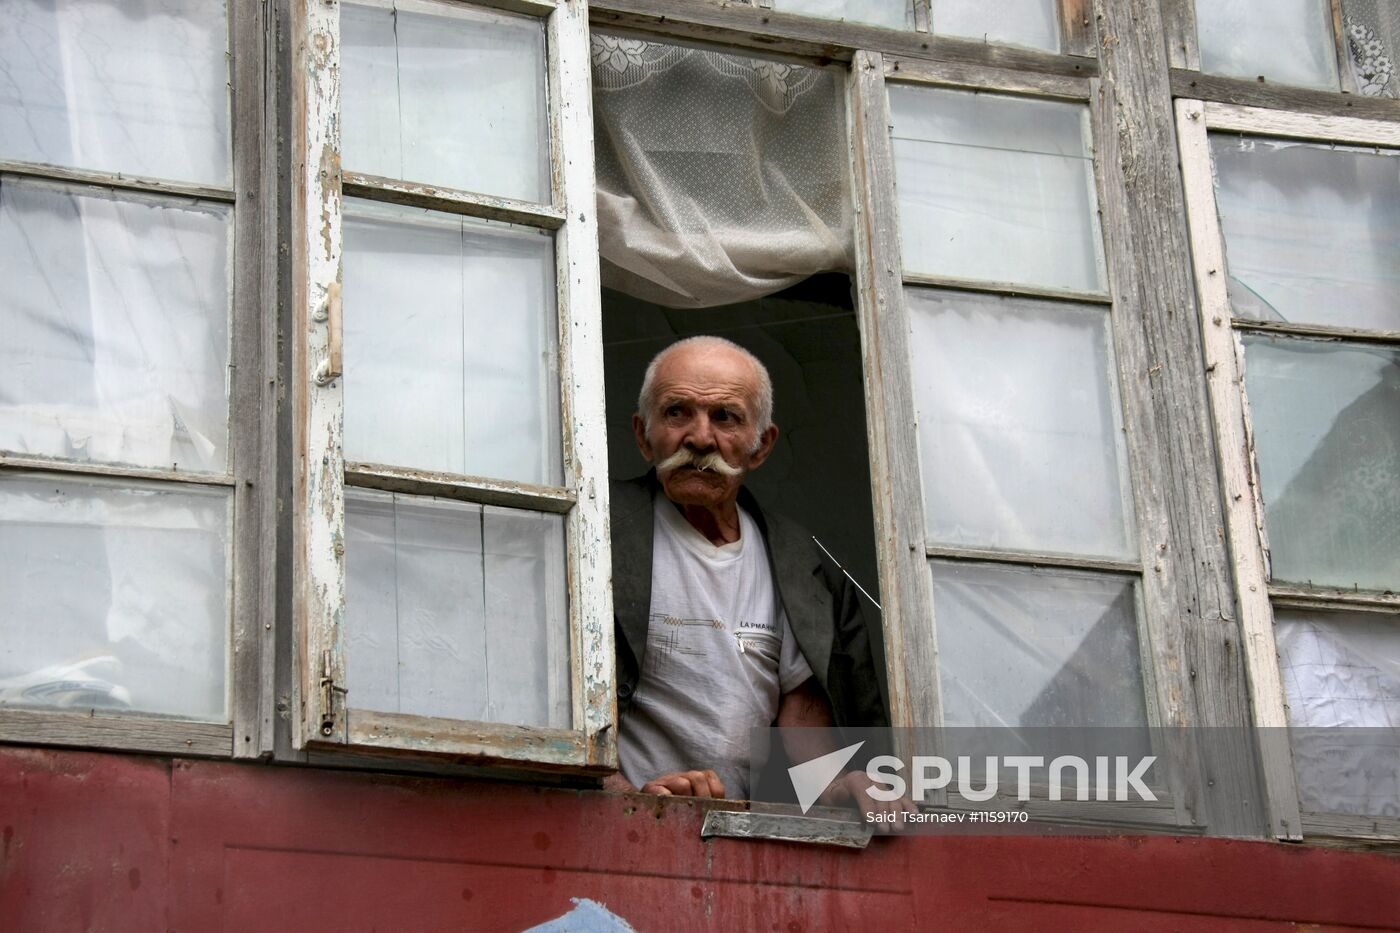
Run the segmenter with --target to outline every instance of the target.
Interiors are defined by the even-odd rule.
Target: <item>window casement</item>
[[[1372,0],[1233,0],[1227,3],[1204,0],[1161,0],[1171,66],[1182,71],[1171,76],[1179,97],[1202,97],[1204,88],[1242,104],[1265,103],[1269,94],[1291,96],[1286,106],[1300,106],[1307,100],[1322,101],[1326,93],[1341,92],[1364,97],[1400,98],[1400,78],[1395,69],[1397,46],[1400,41],[1400,16],[1389,3]]]
[[[364,0],[333,5],[311,0],[303,5],[297,113],[304,117],[295,188],[295,382],[294,565],[295,745],[306,749],[431,753],[541,767],[603,771],[616,766],[598,270],[586,5],[579,0],[481,5],[443,0]]]
[[[1255,722],[1260,730],[1291,734],[1265,762],[1272,806],[1300,811],[1304,834],[1399,838],[1394,728],[1400,708],[1400,596],[1400,547],[1396,547],[1396,488],[1400,473],[1400,320],[1394,299],[1400,279],[1400,130],[1393,124],[1179,100],[1177,119],[1214,421],[1218,437]],[[1355,786],[1357,774],[1368,775],[1368,787]]]
[[[1145,533],[1163,520],[1142,482],[1141,460],[1153,455],[1118,387],[1120,341],[1099,214],[1088,80],[1043,78],[1036,96],[1014,81],[1001,94],[994,81],[951,81],[936,68],[862,52],[856,56],[853,80],[857,177],[866,219],[857,251],[871,390],[872,446],[888,480],[876,493],[884,565],[896,572],[882,588],[897,625],[886,634],[896,724],[949,727],[1107,726],[1147,733],[1172,705],[1161,675],[1171,665],[1171,607],[1144,577],[1161,558]],[[1175,823],[1182,818],[1165,797],[1161,805],[1106,817],[1146,823]]]
[[[18,0],[0,22],[0,53],[7,79],[0,105],[0,470],[0,738],[207,755],[257,755],[271,729],[258,686],[269,594],[259,589],[270,421],[262,415],[274,393],[263,374],[266,327],[261,255],[265,174],[261,171],[265,16],[257,2],[177,0],[132,11],[116,0],[58,5]]]

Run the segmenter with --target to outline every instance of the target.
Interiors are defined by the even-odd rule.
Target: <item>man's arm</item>
[[[805,762],[836,750],[831,731],[835,726],[833,714],[816,680],[814,676],[780,698],[776,724],[783,732],[784,747],[789,759],[795,763]],[[880,801],[872,798],[867,792],[875,784],[863,770],[851,770],[836,779],[819,800],[825,805],[837,805],[851,801],[875,827],[877,832],[887,833],[896,831],[902,823],[901,811],[917,812],[917,807],[909,800]],[[876,814],[891,814],[881,820]]]
[[[663,796],[667,795],[724,798],[726,794],[724,785],[714,770],[678,772],[660,776],[647,783],[640,789],[641,793]],[[604,790],[621,793],[635,793],[639,790],[620,771],[604,779]]]

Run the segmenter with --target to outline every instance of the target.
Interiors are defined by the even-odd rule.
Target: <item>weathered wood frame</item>
[[[324,0],[304,0],[300,10],[296,116],[299,125],[294,228],[301,238],[294,258],[296,298],[295,426],[298,455],[294,480],[295,622],[295,723],[292,746],[311,750],[425,754],[541,768],[602,772],[616,768],[615,710],[600,300],[594,186],[587,6],[583,0],[489,2],[477,5],[540,18],[546,31],[551,164],[551,203],[539,204],[342,171],[339,152],[339,7]],[[343,399],[337,367],[329,364],[341,279],[341,209],[345,195],[536,227],[554,233],[564,485],[543,486],[345,461],[342,443]],[[565,728],[531,728],[359,710],[344,690],[344,487],[348,485],[566,515],[570,725]]]
[[[269,154],[265,145],[267,34],[270,11],[256,0],[230,0],[228,7],[229,82],[233,180],[229,186],[194,185],[170,180],[0,160],[0,173],[47,180],[74,187],[232,205],[228,426],[230,467],[222,474],[98,465],[0,452],[0,472],[22,471],[77,479],[86,476],[230,489],[230,550],[228,564],[228,723],[212,723],[153,716],[0,708],[0,741],[87,746],[185,755],[255,757],[265,754],[271,742],[271,692],[263,689],[262,668],[271,662],[263,634],[270,632],[269,586],[273,574],[264,572],[264,538],[273,482],[268,462],[275,408],[266,405],[269,362],[265,347],[276,338],[275,316],[263,312],[271,303],[264,274],[265,237],[270,210],[265,192]]]
[[[1199,298],[1211,411],[1220,448],[1221,469],[1227,494],[1226,523],[1233,560],[1255,728],[1281,733],[1288,728],[1287,705],[1274,635],[1274,607],[1377,612],[1395,616],[1400,625],[1400,596],[1271,583],[1264,511],[1246,389],[1241,331],[1258,331],[1299,337],[1372,342],[1400,348],[1400,333],[1234,319],[1228,298],[1225,247],[1215,196],[1209,132],[1218,131],[1328,143],[1400,147],[1400,125],[1343,117],[1304,117],[1292,112],[1183,99],[1176,101],[1179,146],[1191,235],[1195,282]],[[1298,788],[1290,750],[1281,742],[1262,743],[1267,798],[1275,824],[1288,823],[1304,834],[1393,840],[1400,837],[1400,820],[1336,814],[1300,813]]]

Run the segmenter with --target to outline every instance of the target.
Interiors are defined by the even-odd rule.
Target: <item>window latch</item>
[[[318,367],[315,377],[316,384],[323,387],[343,375],[342,285],[338,280],[329,285],[324,307],[314,316],[316,320],[325,322],[327,326],[327,354]]]

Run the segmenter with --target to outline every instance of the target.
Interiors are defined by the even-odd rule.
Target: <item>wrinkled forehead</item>
[[[758,376],[751,362],[739,354],[723,349],[699,349],[683,348],[663,358],[656,372],[653,391],[657,404],[678,400],[738,403],[749,409],[753,409],[758,393]]]

